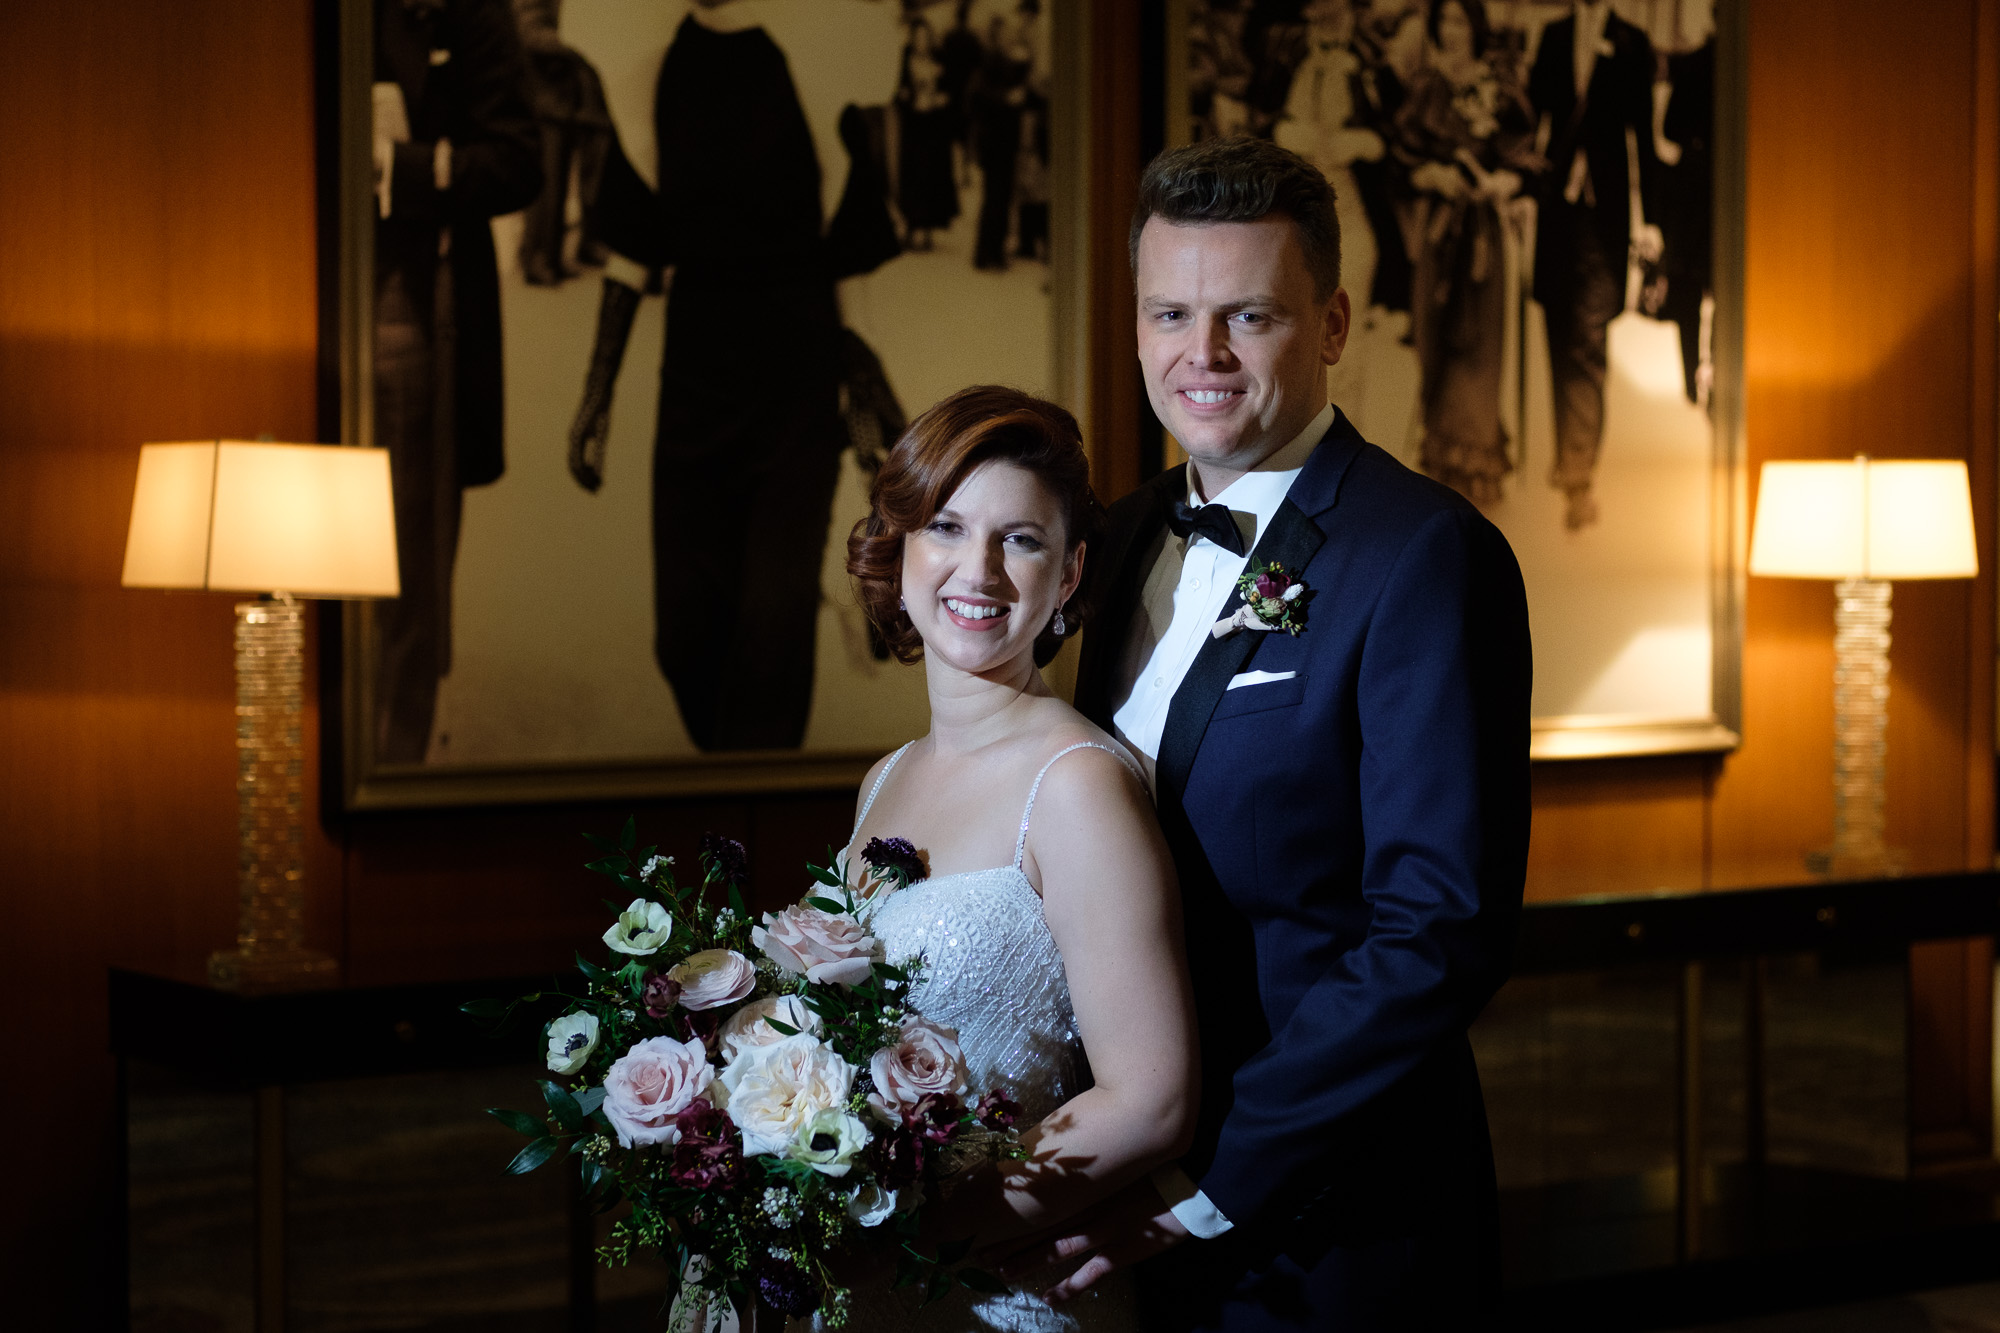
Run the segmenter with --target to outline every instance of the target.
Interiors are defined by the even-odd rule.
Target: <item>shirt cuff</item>
[[[1173,1215],[1192,1235],[1200,1239],[1212,1239],[1231,1229],[1234,1225],[1194,1184],[1177,1164],[1169,1164],[1156,1169],[1151,1176],[1152,1182]]]

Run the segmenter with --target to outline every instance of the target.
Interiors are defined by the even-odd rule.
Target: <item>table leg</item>
[[[256,1241],[255,1260],[255,1333],[283,1333],[286,1311],[285,1276],[285,1092],[282,1086],[259,1086],[255,1092],[254,1176]]]
[[[1679,1261],[1688,1262],[1700,1256],[1703,1170],[1702,1135],[1703,1078],[1702,1073],[1702,1005],[1703,973],[1700,961],[1688,961],[1683,967],[1680,994],[1680,1106],[1677,1163],[1677,1249]]]
[[[121,1055],[115,1060],[113,1148],[114,1229],[112,1237],[112,1279],[115,1285],[110,1297],[112,1319],[116,1328],[127,1330],[131,1328],[130,1159],[129,1069],[127,1060]]]

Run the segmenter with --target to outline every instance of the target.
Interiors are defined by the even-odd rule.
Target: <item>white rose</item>
[[[573,1013],[553,1021],[547,1029],[547,1068],[558,1075],[571,1075],[580,1071],[593,1053],[599,1038],[599,1020],[590,1013]]]
[[[871,1059],[871,1074],[876,1090],[868,1096],[871,1106],[892,1123],[899,1121],[902,1110],[913,1107],[926,1096],[952,1095],[963,1099],[969,1092],[969,1078],[956,1031],[914,1016],[904,1019],[899,1042],[878,1051]]]
[[[801,1033],[816,1035],[823,1029],[820,1017],[797,996],[789,994],[762,998],[740,1008],[725,1022],[719,1032],[720,1052],[725,1065],[735,1060],[744,1050],[776,1043],[793,1034],[781,1033],[763,1020],[774,1018]]]
[[[663,1036],[640,1041],[607,1071],[602,1109],[614,1128],[621,1147],[679,1142],[676,1117],[709,1088],[715,1073],[707,1061],[705,1044],[698,1038],[682,1042]]]
[[[744,1049],[723,1071],[720,1080],[728,1094],[728,1113],[742,1132],[746,1156],[783,1153],[818,1113],[846,1105],[856,1069],[812,1036],[802,1034],[773,1043]]]
[[[634,956],[649,956],[666,943],[672,932],[672,917],[664,905],[637,897],[602,938],[612,950]]]
[[[682,988],[679,1003],[689,1011],[707,1010],[744,999],[756,986],[755,968],[741,955],[728,949],[712,949],[694,953],[666,973],[667,977]]]
[[[821,1173],[838,1178],[848,1174],[855,1155],[868,1145],[872,1136],[867,1127],[856,1117],[841,1109],[831,1109],[820,1112],[798,1131],[787,1153],[790,1158],[806,1163]]]
[[[865,1180],[847,1197],[845,1210],[848,1217],[864,1228],[872,1228],[886,1221],[898,1211],[899,1200],[896,1192],[885,1188],[875,1180]]]

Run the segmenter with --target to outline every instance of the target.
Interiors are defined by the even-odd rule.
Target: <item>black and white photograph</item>
[[[1269,138],[1314,162],[1333,184],[1341,211],[1342,278],[1354,315],[1345,354],[1328,376],[1331,395],[1366,437],[1466,496],[1504,531],[1524,567],[1538,648],[1534,706],[1538,755],[1573,754],[1597,744],[1703,748],[1730,743],[1717,659],[1734,655],[1733,633],[1716,606],[1718,545],[1726,546],[1728,515],[1718,511],[1718,471],[1730,446],[1732,365],[1717,366],[1716,318],[1739,317],[1740,292],[1718,285],[1714,242],[1716,79],[1715,0],[1186,0],[1184,114],[1168,128],[1185,142],[1232,134]]]
[[[372,0],[373,253],[365,409],[393,464],[404,596],[371,609],[348,661],[364,681],[349,725],[353,778],[626,767],[875,755],[923,724],[922,681],[897,669],[853,601],[842,560],[876,465],[911,416],[965,384],[994,381],[1046,395],[1055,390],[1051,247],[1053,66],[1049,0]]]

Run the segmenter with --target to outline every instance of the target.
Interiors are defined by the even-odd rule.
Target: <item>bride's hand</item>
[[[1000,1276],[1012,1280],[1054,1262],[1088,1256],[1068,1277],[1042,1294],[1053,1305],[1077,1297],[1113,1271],[1133,1266],[1188,1239],[1190,1234],[1166,1206],[1150,1178],[1141,1178],[1099,1205],[1029,1239],[999,1263]]]

